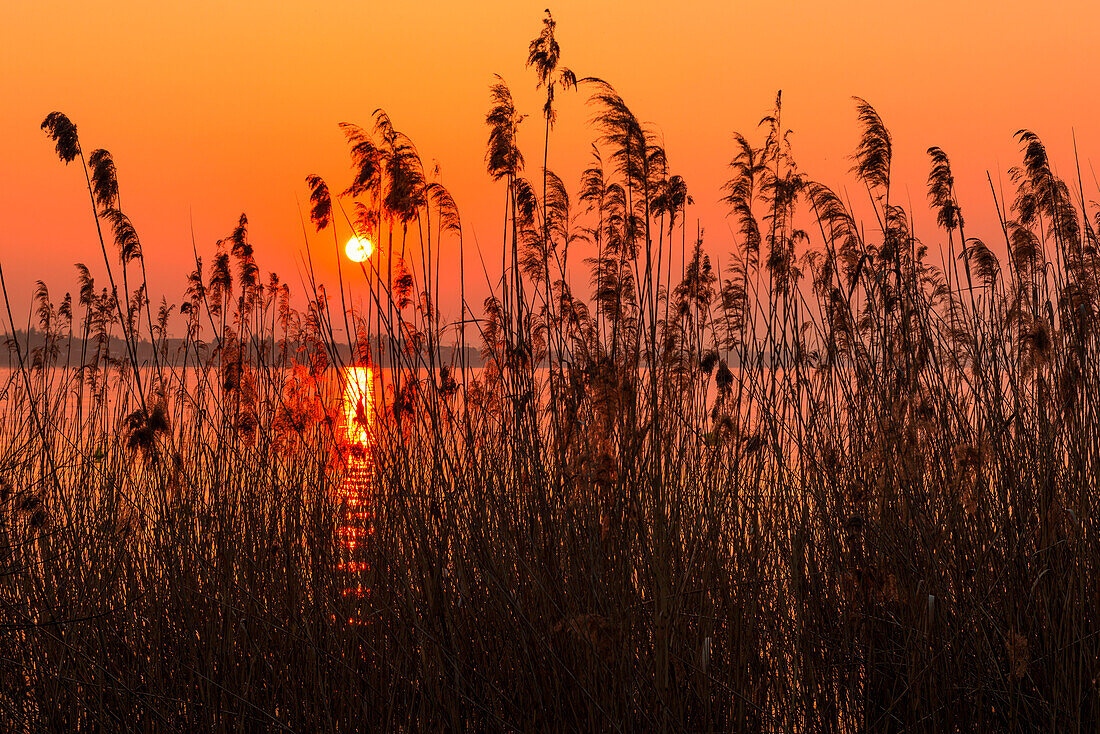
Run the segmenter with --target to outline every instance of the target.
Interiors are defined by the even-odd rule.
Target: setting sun
[[[354,236],[347,242],[345,250],[347,257],[351,260],[357,262],[362,262],[368,259],[371,255],[373,251],[373,245],[369,239]]]

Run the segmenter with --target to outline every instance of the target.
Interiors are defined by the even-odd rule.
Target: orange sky
[[[122,203],[143,238],[152,293],[179,302],[192,261],[191,222],[204,261],[245,211],[260,266],[298,285],[303,239],[297,206],[308,199],[303,177],[315,171],[340,190],[349,180],[348,157],[337,122],[370,123],[372,110],[381,106],[416,143],[428,167],[437,160],[462,213],[468,245],[476,238],[490,263],[499,249],[502,191],[484,174],[485,114],[492,73],[503,75],[530,119],[522,142],[532,176],[541,162],[540,102],[532,71],[524,69],[527,42],[538,32],[546,2],[408,3],[343,2],[101,2],[4,0],[0,22],[0,257],[21,325],[35,279],[45,279],[55,299],[74,287],[73,262],[84,261],[106,283],[81,172],[60,163],[38,125],[51,110],[64,111],[77,124],[84,149],[108,148],[118,164]],[[755,1],[595,3],[590,0],[560,0],[553,4],[564,66],[612,82],[636,114],[663,132],[672,170],[684,176],[697,203],[692,214],[708,230],[707,249],[724,259],[732,244],[718,200],[735,129],[751,134],[782,88],[785,123],[794,130],[795,155],[805,173],[818,181],[861,194],[847,171],[858,133],[851,95],[861,95],[875,105],[894,134],[897,190],[923,212],[928,145],[941,145],[952,158],[971,234],[997,240],[985,171],[997,181],[1019,158],[1012,134],[1023,126],[1039,132],[1067,177],[1073,172],[1071,133],[1076,133],[1087,183],[1091,154],[1100,148],[1095,79],[1100,53],[1089,34],[1100,22],[1100,9],[1087,2],[773,2]],[[560,95],[560,119],[551,144],[550,165],[574,190],[593,136],[582,96]],[[336,286],[331,236],[313,239],[321,279]],[[455,317],[457,284],[444,284],[443,313]],[[929,244],[939,241],[928,216],[917,216],[918,234]],[[484,298],[484,277],[467,278],[474,303]],[[1086,197],[1099,198],[1095,186],[1086,185]]]

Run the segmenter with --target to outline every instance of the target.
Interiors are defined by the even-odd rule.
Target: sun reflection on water
[[[346,468],[339,490],[339,498],[344,507],[342,521],[338,533],[343,553],[342,568],[352,573],[363,570],[364,564],[358,557],[361,544],[373,532],[370,506],[374,468],[372,456],[373,435],[375,419],[375,373],[371,367],[347,367],[344,373],[343,403],[341,432]],[[346,589],[345,594],[360,596],[365,592],[359,585]]]
[[[346,368],[344,375],[345,381],[343,404],[344,412],[344,435],[349,445],[357,445],[365,449],[370,443],[374,425],[374,370],[370,367],[354,366]]]

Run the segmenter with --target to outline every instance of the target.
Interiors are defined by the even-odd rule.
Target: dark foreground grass
[[[71,122],[55,113],[44,124],[63,159],[85,167],[110,284],[98,291],[85,269],[79,296],[53,305],[43,286],[36,301],[44,344],[15,346],[0,409],[0,719],[5,729],[279,730],[1095,731],[1100,714],[1100,551],[1097,520],[1100,271],[1091,204],[1053,173],[1040,140],[1024,131],[1010,201],[994,197],[1001,230],[989,245],[966,234],[946,155],[932,148],[928,196],[942,229],[931,252],[911,233],[910,214],[891,199],[889,134],[870,105],[857,104],[863,134],[853,173],[870,196],[864,227],[837,196],[796,169],[777,108],[765,120],[760,148],[739,137],[726,194],[736,235],[731,263],[720,271],[683,233],[689,194],[651,135],[608,85],[562,72],[550,22],[530,50],[548,97],[544,118],[549,146],[554,89],[590,91],[602,157],[584,175],[575,205],[552,172],[525,180],[514,134],[520,119],[502,82],[493,89],[488,166],[505,196],[504,258],[492,299],[448,325],[435,308],[439,249],[464,247],[452,198],[424,172],[414,146],[379,112],[373,131],[347,125],[356,179],[340,199],[312,176],[313,220],[322,229],[344,214],[382,246],[354,286],[370,292],[372,308],[352,314],[316,286],[300,312],[275,276],[262,282],[243,219],[205,271],[199,262],[182,306],[187,338],[167,348],[168,305],[156,318],[145,294],[141,246],[119,203],[113,161],[104,150],[84,156]],[[371,427],[369,457],[343,443],[337,368],[345,361],[386,364]],[[353,553],[341,539],[347,513],[340,490],[349,463],[368,462],[370,518]],[[469,337],[483,347],[483,369],[445,347]],[[590,297],[574,295],[570,283],[582,267],[591,277]],[[337,329],[358,337],[338,345]]]

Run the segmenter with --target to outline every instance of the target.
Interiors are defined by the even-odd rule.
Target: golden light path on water
[[[357,445],[365,448],[370,444],[374,421],[374,370],[369,367],[348,367],[344,374],[345,383],[343,403],[345,427],[344,436],[350,445]]]
[[[356,551],[364,539],[371,531],[371,512],[370,508],[373,470],[372,448],[375,417],[375,374],[373,368],[357,366],[345,369],[342,403],[342,438],[346,444],[346,472],[339,490],[339,499],[344,506],[344,516],[338,529],[343,555],[343,568],[352,572],[362,570],[363,564],[358,560]],[[346,590],[348,594],[363,595],[363,590],[360,585]]]

